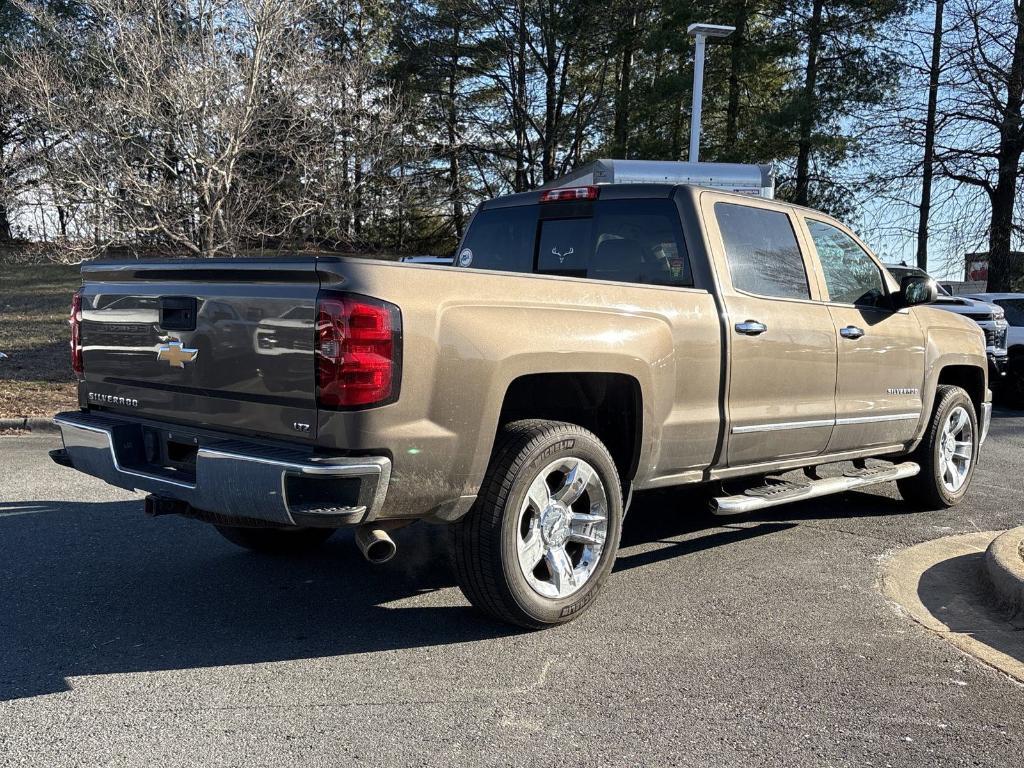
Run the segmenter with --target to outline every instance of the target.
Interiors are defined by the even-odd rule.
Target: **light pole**
[[[701,121],[704,60],[705,44],[708,37],[719,38],[728,36],[735,30],[734,26],[695,23],[688,27],[688,34],[695,37],[695,56],[690,131],[689,162],[698,163]]]

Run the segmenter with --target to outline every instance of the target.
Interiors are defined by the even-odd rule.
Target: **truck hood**
[[[1001,314],[1001,310],[992,304],[960,296],[946,296],[940,295],[932,306],[939,309],[963,315],[975,320],[992,320],[997,314]]]

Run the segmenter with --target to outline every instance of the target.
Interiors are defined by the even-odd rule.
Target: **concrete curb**
[[[1016,615],[1024,613],[1024,560],[1021,555],[1021,548],[1024,541],[1024,526],[1007,531],[995,538],[987,548],[985,556],[985,565],[987,573],[999,601]]]
[[[16,429],[37,432],[55,432],[60,430],[50,418],[28,417],[20,417],[18,418],[0,418],[0,430]]]
[[[985,531],[939,538],[888,554],[881,562],[881,586],[883,594],[903,613],[956,648],[1024,684],[1024,639],[1021,632],[993,605],[991,585],[988,580],[984,561],[986,549],[1001,531]]]

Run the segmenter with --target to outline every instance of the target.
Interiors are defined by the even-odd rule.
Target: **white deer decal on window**
[[[574,248],[570,248],[569,250],[564,253],[560,253],[554,246],[551,250],[551,254],[558,256],[559,260],[559,263],[564,263],[566,257],[574,253]]]

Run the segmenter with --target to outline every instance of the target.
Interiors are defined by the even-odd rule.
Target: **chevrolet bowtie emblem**
[[[194,361],[198,354],[198,349],[184,348],[182,342],[179,341],[161,345],[157,347],[157,360],[166,361],[172,367],[185,368],[185,363]]]

